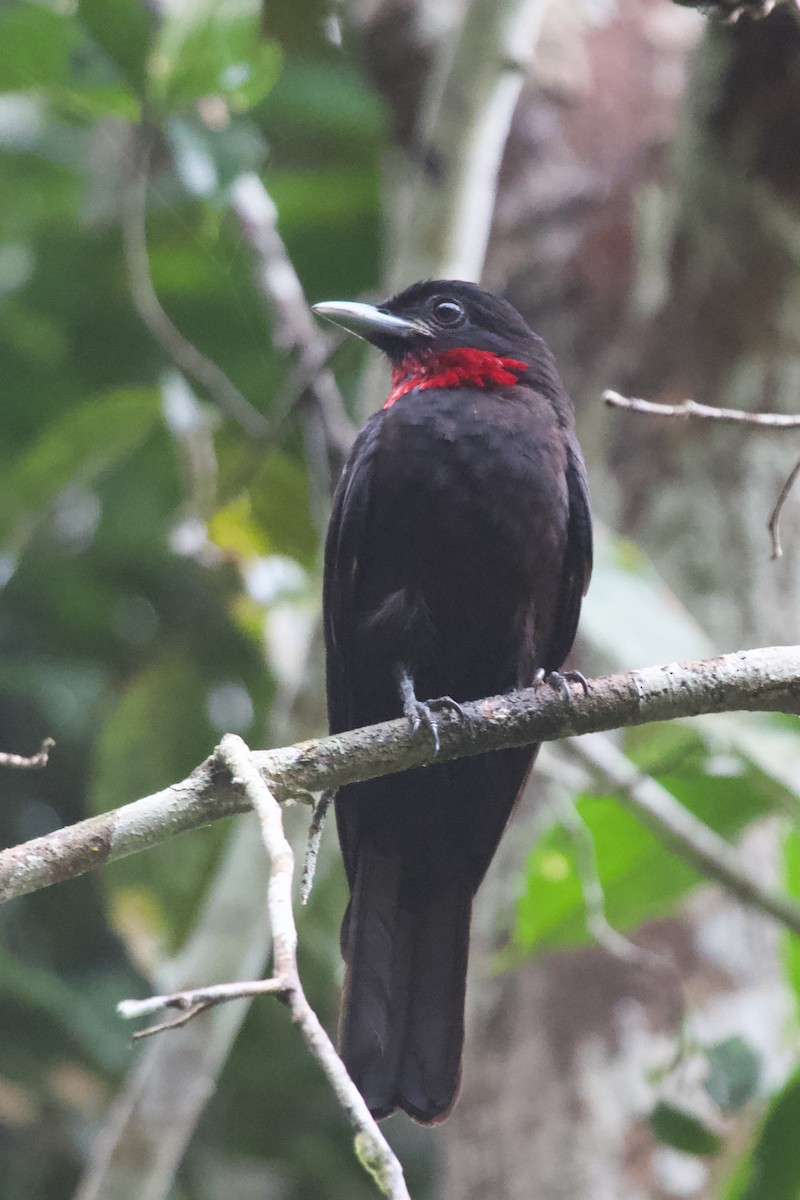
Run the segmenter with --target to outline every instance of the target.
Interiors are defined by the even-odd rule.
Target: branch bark
[[[445,716],[440,727],[441,748],[437,762],[493,750],[657,721],[730,711],[764,711],[800,713],[800,645],[743,651],[704,661],[656,666],[591,680],[587,696],[575,685],[568,700],[548,685],[464,704],[466,720]],[[153,795],[0,853],[0,902],[49,886],[165,841],[178,834],[249,808],[248,800],[231,783],[213,755],[184,780]],[[285,800],[430,763],[434,757],[431,741],[424,729],[413,734],[403,719],[278,749],[253,752],[252,759],[277,799]]]
[[[42,770],[48,765],[50,751],[55,744],[54,740],[48,737],[42,741],[39,751],[31,756],[24,756],[11,752],[0,752],[0,766],[21,770]]]
[[[800,428],[800,415],[793,414],[753,412],[701,404],[689,398],[677,405],[657,403],[638,398],[626,397],[612,390],[605,390],[603,397],[607,406],[650,415],[684,418],[697,418],[724,423],[750,425],[762,430],[783,430]],[[800,459],[795,465],[783,485],[770,515],[767,525],[771,543],[771,558],[775,560],[781,558],[783,554],[780,532],[780,520],[783,509],[800,472]]]
[[[695,418],[733,424],[744,424],[771,430],[800,428],[800,415],[794,414],[754,412],[702,404],[692,399],[687,399],[678,404],[667,404],[654,402],[634,397],[627,397],[608,388],[602,395],[607,406],[650,415],[684,418]]]

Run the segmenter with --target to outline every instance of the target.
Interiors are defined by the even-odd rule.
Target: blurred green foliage
[[[132,179],[135,123],[145,114],[158,135],[148,194],[147,233],[153,284],[171,319],[267,417],[292,368],[272,347],[265,311],[251,280],[251,259],[228,207],[228,187],[242,170],[259,170],[279,206],[281,227],[309,297],[354,296],[376,285],[379,259],[378,168],[385,137],[381,106],[364,82],[351,45],[336,46],[325,29],[326,8],[271,3],[268,31],[257,4],[190,6],[174,18],[157,20],[140,0],[82,0],[74,6],[21,0],[0,9],[0,354],[3,396],[0,480],[0,746],[25,753],[47,734],[58,742],[47,772],[4,775],[0,838],[11,845],[179,780],[206,756],[224,728],[235,728],[258,746],[269,742],[272,721],[298,737],[325,720],[315,671],[296,661],[312,690],[299,718],[272,705],[290,703],[270,660],[268,630],[273,608],[303,629],[318,602],[320,531],[312,520],[302,427],[295,416],[282,423],[279,441],[254,442],[185,384],[176,416],[174,369],[133,309],[122,247],[122,200]],[[132,1062],[128,1031],[114,1015],[115,1001],[153,986],[140,976],[181,946],[212,876],[228,827],[223,823],[69,885],[9,904],[0,913],[0,1170],[4,1200],[58,1200],[71,1195],[94,1124]],[[330,1195],[366,1196],[373,1191],[353,1155],[348,1130],[317,1069],[303,1054],[279,1005],[254,1007],[175,1188],[178,1197],[207,1195],[197,1154],[225,1163],[245,1155],[279,1177],[286,1197]],[[342,881],[322,875],[318,896],[303,916],[306,985],[330,1026],[334,1022]],[[217,97],[212,120],[201,102]]]

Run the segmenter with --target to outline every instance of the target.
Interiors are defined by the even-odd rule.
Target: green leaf
[[[56,230],[74,221],[75,211],[83,184],[76,173],[65,167],[25,153],[6,150],[3,154],[2,169],[0,173],[0,208],[4,241],[25,240],[46,228]]]
[[[23,91],[67,82],[69,74],[69,56],[76,39],[74,23],[69,17],[39,3],[20,3],[0,11],[0,91]]]
[[[275,451],[267,455],[250,488],[250,494],[253,516],[268,538],[271,552],[287,555],[309,566],[313,561],[320,541],[311,516],[306,471],[298,462],[282,452]]]
[[[705,1089],[723,1113],[733,1113],[742,1108],[756,1094],[761,1074],[761,1060],[755,1049],[741,1036],[734,1036],[704,1050],[709,1066],[709,1073],[705,1082]]]
[[[648,1123],[655,1137],[661,1142],[683,1152],[700,1156],[709,1156],[717,1154],[722,1146],[722,1140],[718,1134],[707,1126],[695,1115],[666,1101],[661,1100],[656,1106],[650,1115]]]
[[[595,549],[595,572],[581,615],[580,639],[603,668],[627,670],[652,663],[711,657],[717,649],[690,613],[659,576],[644,554],[632,543],[618,537],[597,522]],[[800,799],[800,773],[796,770],[800,745],[800,721],[797,716],[786,717],[762,713],[726,713],[692,718],[692,723],[710,747],[723,751],[730,748],[781,786],[787,806],[800,816],[795,800]]]
[[[51,102],[54,110],[68,116],[91,121],[111,116],[130,123],[138,120],[141,112],[141,105],[134,93],[121,84],[108,84],[106,85],[87,85],[79,87],[54,90],[51,94]]]
[[[67,484],[91,482],[142,442],[158,421],[160,412],[158,394],[151,389],[121,389],[94,400],[86,402],[49,427],[24,455],[0,474],[0,544],[13,543],[12,549],[18,553],[36,519]]]
[[[78,13],[81,23],[94,40],[113,60],[136,91],[140,93],[144,90],[149,42],[152,28],[152,19],[147,6],[139,0],[79,0]]]
[[[150,70],[153,97],[171,111],[207,95],[220,95],[234,112],[244,112],[260,101],[272,88],[279,75],[281,56],[277,44],[262,37],[257,13],[228,17],[220,10],[198,23],[189,9],[163,22],[151,59]]]
[[[630,929],[646,918],[667,913],[684,893],[703,879],[698,873],[670,851],[612,796],[583,795],[578,800],[578,811],[594,840],[598,872],[605,896],[606,916],[615,927]],[[560,827],[553,827],[536,845],[526,864],[524,892],[517,906],[515,941],[520,949],[529,952],[540,947],[574,945],[588,940],[582,891],[571,837]],[[753,769],[745,769],[736,776],[709,776],[699,769],[684,776],[664,775],[658,780],[675,798],[722,836],[730,838],[756,817],[774,806],[776,790],[772,782]],[[689,729],[685,729],[685,750],[696,749],[699,740]]]
[[[725,1200],[796,1200],[800,1192],[800,1088],[800,1070],[792,1076],[779,1094],[773,1099],[750,1152],[739,1166],[725,1193]]]

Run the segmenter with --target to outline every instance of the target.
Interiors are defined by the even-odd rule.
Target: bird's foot
[[[539,668],[534,675],[533,686],[540,687],[545,683],[557,689],[566,701],[571,702],[572,697],[569,685],[572,682],[578,683],[583,690],[584,696],[588,695],[588,683],[584,675],[579,670],[570,670],[562,673],[557,671],[547,672],[543,668]]]
[[[411,726],[412,733],[424,726],[430,731],[434,744],[435,753],[438,754],[440,749],[439,724],[436,713],[450,712],[465,720],[466,715],[461,704],[449,696],[438,697],[424,702],[417,699],[412,678],[405,669],[401,669],[398,674],[404,713]]]

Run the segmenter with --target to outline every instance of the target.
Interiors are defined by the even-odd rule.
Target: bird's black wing
[[[569,503],[567,537],[563,569],[556,612],[555,628],[548,649],[547,660],[544,665],[547,670],[558,670],[569,653],[576,635],[582,600],[589,586],[593,562],[592,521],[587,478],[583,460],[574,432],[568,438],[566,477]]]
[[[325,547],[323,602],[324,631],[327,660],[327,694],[330,731],[334,733],[352,728],[352,686],[348,677],[353,663],[355,628],[357,620],[360,554],[365,544],[365,531],[368,519],[373,465],[381,414],[377,413],[369,420],[357,438],[342,472],[335,494]]]

